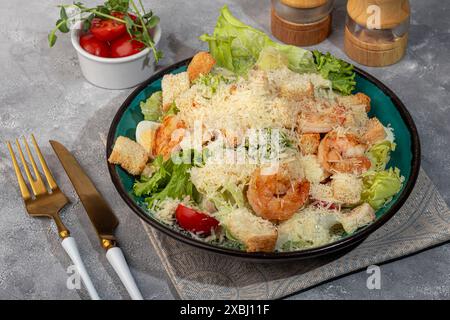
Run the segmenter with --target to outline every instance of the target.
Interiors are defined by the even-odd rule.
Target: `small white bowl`
[[[80,66],[83,74],[87,81],[96,86],[108,89],[124,89],[133,87],[149,78],[154,73],[155,65],[155,60],[152,52],[150,48],[146,48],[137,54],[121,58],[104,58],[93,55],[84,50],[80,45],[79,40],[81,31],[79,27],[71,30],[71,38],[72,44],[77,52]],[[161,27],[157,25],[154,31],[154,39],[155,47],[157,47],[161,37]]]

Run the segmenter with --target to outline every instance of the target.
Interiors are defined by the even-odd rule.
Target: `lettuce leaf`
[[[333,56],[329,53],[325,54],[322,53],[317,50],[314,50],[313,53],[317,67],[318,72],[326,79],[330,80],[332,84],[333,89],[340,92],[345,95],[351,94],[354,89],[356,84],[355,77],[354,66],[344,61]]]
[[[152,165],[155,169],[155,171],[151,177],[141,176],[140,180],[135,182],[133,186],[133,193],[137,196],[149,195],[149,194],[158,190],[159,186],[167,184],[170,178],[170,174],[173,169],[173,162],[168,162],[164,163],[162,156],[158,156],[153,162]]]
[[[175,163],[170,159],[164,161],[162,156],[158,156],[153,163],[155,167],[156,171],[150,178],[146,177],[141,177],[140,181],[136,181],[133,187],[133,193],[137,196],[146,196],[145,201],[150,209],[156,201],[161,201],[167,198],[177,199],[181,200],[188,196],[195,201],[198,195],[190,179],[189,169],[192,167],[192,164],[186,163]]]
[[[272,47],[266,47],[261,51],[257,63],[256,61],[256,66],[261,69],[267,71],[279,69],[283,67],[288,67],[289,62],[286,56],[276,49]]]
[[[199,39],[209,43],[210,52],[216,60],[217,66],[225,68],[241,75],[246,74],[248,70],[254,66],[258,59],[261,51],[267,47],[272,47],[280,51],[288,60],[289,66],[293,71],[300,72],[315,72],[316,70],[313,58],[310,51],[294,46],[280,44],[273,41],[263,32],[244,24],[233,16],[226,5],[222,8],[213,35],[204,34]]]
[[[388,170],[378,172],[374,171],[367,172],[363,177],[363,190],[361,196],[362,201],[368,203],[376,210],[380,208],[387,202],[396,194],[402,189],[403,178],[400,174],[400,170],[397,168],[391,168]]]
[[[386,166],[390,159],[390,152],[395,150],[396,144],[390,141],[386,140],[372,146],[367,152],[368,157],[372,163],[371,170],[377,171],[381,171],[385,170]]]
[[[245,75],[250,68],[257,64],[264,69],[280,67],[280,63],[286,64],[289,69],[298,73],[315,73],[319,72],[323,77],[331,81],[333,89],[340,92],[345,95],[349,95],[355,88],[355,75],[352,65],[332,56],[330,53],[324,54],[317,51],[313,53],[307,50],[294,46],[281,44],[273,41],[263,32],[247,25],[237,19],[232,15],[227,6],[224,6],[221,10],[216,26],[212,35],[206,34],[200,36],[200,40],[207,42],[209,45],[210,52],[216,60],[218,67],[222,67],[241,75]]]
[[[162,107],[162,91],[158,91],[154,93],[144,102],[140,102],[141,111],[144,116],[145,121],[146,120],[153,121],[160,121],[163,114]]]
[[[176,105],[175,101],[173,101],[169,108],[166,112],[161,118],[166,117],[164,116],[175,115],[179,112],[179,110]]]
[[[228,211],[236,207],[241,208],[245,207],[245,200],[244,195],[243,188],[237,185],[231,183],[227,183],[227,184],[223,186],[221,190],[220,190],[213,196],[210,199],[214,204],[219,211]]]
[[[193,82],[195,83],[193,84],[200,84],[210,88],[212,94],[216,93],[218,88],[221,83],[230,83],[231,81],[223,76],[222,74],[210,73],[203,75],[203,74]]]

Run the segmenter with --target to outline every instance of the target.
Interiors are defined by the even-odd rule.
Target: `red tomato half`
[[[99,40],[91,34],[80,35],[80,45],[83,49],[92,54],[101,57],[110,57],[110,49],[107,43]]]
[[[128,33],[111,42],[111,56],[115,58],[129,56],[137,53],[141,51],[145,46],[144,44],[136,40],[132,40],[129,34]]]
[[[184,229],[196,233],[200,233],[206,236],[210,234],[211,230],[215,230],[219,225],[219,221],[214,218],[190,208],[184,206],[180,204],[177,208],[175,213],[178,224]]]
[[[126,33],[126,27],[123,23],[110,19],[106,19],[94,18],[91,23],[90,32],[98,39],[102,41],[111,41],[117,38]]]

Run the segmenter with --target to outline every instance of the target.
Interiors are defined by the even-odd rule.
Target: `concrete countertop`
[[[131,90],[111,91],[94,87],[84,80],[68,36],[60,35],[53,50],[47,47],[47,35],[58,15],[57,0],[35,1],[16,0],[4,3],[0,9],[0,59],[2,68],[0,74],[0,173],[0,299],[88,299],[85,290],[67,290],[66,285],[67,275],[66,270],[70,262],[61,248],[53,224],[46,220],[35,220],[28,217],[24,210],[4,140],[35,133],[62,189],[73,203],[63,212],[63,218],[77,241],[93,280],[103,298],[124,299],[129,297],[113,272],[97,273],[97,266],[108,264],[98,246],[96,237],[68,180],[47,143],[48,139],[57,139],[76,152],[77,157],[114,208],[121,222],[117,235],[146,299],[170,299],[175,297],[162,265],[144,233],[141,222],[121,200],[111,183],[106,168],[103,143],[113,116],[120,105]],[[412,14],[409,45],[406,57],[396,65],[384,68],[363,68],[389,86],[403,101],[411,113],[419,129],[423,149],[422,164],[449,205],[450,201],[450,125],[450,105],[449,101],[450,79],[450,64],[448,56],[450,49],[450,3],[436,0],[423,1],[411,0]],[[368,290],[366,286],[367,274],[363,271],[329,282],[290,297],[290,299],[339,299],[450,298],[450,246],[446,244],[381,266],[382,284],[380,290]],[[199,1],[184,1],[178,0],[156,1],[143,0],[146,7],[151,7],[160,16],[163,35],[161,47],[166,54],[159,67],[164,67],[192,55],[200,49],[206,49],[196,36],[212,31],[220,8],[223,4],[228,3],[232,12],[243,21],[269,33],[270,27],[270,0]],[[337,0],[335,6],[332,36],[317,47],[347,60],[343,48],[343,29],[345,18],[345,1]]]

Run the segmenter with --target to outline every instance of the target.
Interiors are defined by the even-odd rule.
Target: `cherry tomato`
[[[110,49],[107,43],[99,40],[91,34],[85,34],[80,36],[80,45],[83,49],[92,54],[101,57],[110,57]]]
[[[175,215],[179,225],[184,229],[195,233],[199,233],[206,236],[210,234],[211,230],[215,230],[219,225],[219,221],[212,217],[204,213],[199,212],[195,210],[179,204],[176,210]]]
[[[123,23],[110,19],[106,19],[94,18],[91,23],[90,32],[98,39],[102,41],[111,41],[117,38],[126,33],[126,27]],[[117,15],[116,13],[112,15]]]
[[[111,42],[111,56],[115,58],[129,56],[137,53],[141,51],[145,46],[144,44],[136,40],[132,40],[132,39],[128,33]]]

